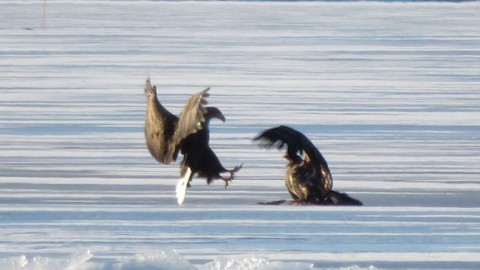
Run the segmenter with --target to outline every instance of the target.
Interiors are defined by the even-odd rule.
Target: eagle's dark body
[[[281,126],[266,130],[254,138],[254,140],[262,140],[264,146],[269,148],[275,146],[280,149],[287,144],[287,152],[285,156],[288,162],[285,182],[288,190],[295,202],[302,203],[343,205],[361,205],[361,202],[348,196],[347,194],[337,192],[332,190],[333,182],[329,167],[324,157],[306,136],[299,132],[287,126]]]
[[[225,169],[209,145],[209,123],[211,119],[216,118],[225,121],[225,118],[219,109],[215,107],[206,107],[205,120],[202,124],[202,128],[195,133],[191,134],[181,142],[181,152],[184,157],[181,166],[181,175],[183,176],[189,167],[192,171],[192,175],[189,180],[190,182],[192,176],[196,174],[200,177],[206,178],[207,183],[211,183],[214,179],[223,179],[227,185],[230,180],[234,178],[234,174],[242,167],[238,166],[231,170]],[[228,177],[221,176],[222,173],[230,173]]]

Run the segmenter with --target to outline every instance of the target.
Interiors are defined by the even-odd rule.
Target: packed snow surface
[[[72,1],[0,1],[0,269],[292,269],[476,269],[480,268],[480,2],[252,2]],[[227,168],[245,164],[235,180],[225,189],[221,180],[208,186],[203,179],[195,178],[182,206],[178,206],[174,189],[179,176],[179,163],[161,166],[147,153],[143,131],[146,100],[143,88],[148,75],[156,86],[161,103],[178,115],[188,97],[210,85],[209,105],[220,107],[228,122],[211,121],[211,146]],[[363,207],[338,207],[291,205],[261,205],[257,203],[290,199],[284,184],[285,162],[282,151],[261,149],[251,139],[264,129],[286,124],[306,134],[323,153],[333,173],[334,188],[364,202]]]

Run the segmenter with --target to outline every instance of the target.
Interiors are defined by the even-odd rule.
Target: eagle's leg
[[[184,175],[182,176],[181,177],[177,183],[176,188],[176,195],[177,201],[179,205],[182,205],[185,199],[186,195],[186,190],[193,176],[193,175],[192,171],[190,167],[187,167],[187,169]]]
[[[221,177],[221,178],[225,183],[225,190],[227,187],[229,182],[235,178],[235,173],[239,171],[243,166],[243,162],[241,165],[237,166],[236,166],[231,170],[227,170],[226,172],[230,174],[228,177]]]

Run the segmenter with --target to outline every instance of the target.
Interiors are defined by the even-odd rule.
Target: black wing
[[[287,154],[291,159],[295,158],[298,154],[302,155],[304,151],[306,154],[305,161],[321,165],[323,162],[326,166],[326,161],[318,150],[307,137],[303,134],[297,131],[292,128],[285,126],[278,126],[278,127],[269,129],[256,136],[253,140],[258,140],[262,141],[261,145],[267,148],[275,146],[279,149],[282,149],[286,143],[287,147]]]

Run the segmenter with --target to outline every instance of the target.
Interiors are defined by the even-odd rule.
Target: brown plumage
[[[185,189],[189,184],[192,178],[195,174],[206,179],[208,184],[215,179],[221,179],[225,181],[225,185],[234,178],[235,174],[242,167],[240,165],[231,170],[225,169],[209,145],[209,123],[212,118],[217,118],[225,122],[225,118],[219,109],[215,107],[206,107],[209,87],[206,89],[194,95],[188,100],[179,117],[174,115],[164,108],[157,98],[156,87],[151,85],[149,78],[146,82],[145,92],[147,97],[147,107],[145,121],[145,135],[147,147],[151,155],[159,162],[163,164],[169,164],[176,159],[180,150],[184,157],[181,166],[181,178],[177,186],[177,197],[179,204],[182,204],[185,197]],[[222,176],[221,173],[229,173],[229,176]]]
[[[254,138],[254,140],[260,140],[263,146],[270,148],[275,146],[280,149],[287,145],[287,152],[284,157],[288,160],[286,177],[285,182],[288,190],[293,199],[297,202],[304,203],[304,202],[318,204],[340,204],[361,205],[361,202],[346,195],[332,190],[333,182],[329,167],[325,159],[319,151],[305,135],[287,126],[281,126],[266,130]]]
[[[208,92],[208,88],[192,96],[185,105],[179,117],[175,116],[162,106],[157,97],[156,87],[151,85],[150,78],[146,80],[145,92],[147,97],[147,107],[145,119],[145,136],[148,149],[153,158],[159,162],[165,164],[169,164],[177,158],[180,142],[189,135],[194,133],[202,128],[202,123],[205,122],[205,116],[206,110],[204,106],[207,104],[206,98],[209,96]]]

